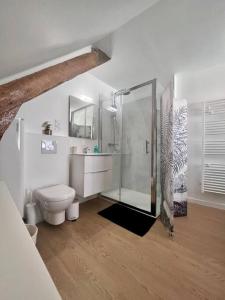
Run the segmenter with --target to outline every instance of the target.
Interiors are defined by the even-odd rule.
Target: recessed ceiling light
[[[85,95],[82,95],[81,94],[80,99],[86,102],[94,102],[93,98],[90,97]]]

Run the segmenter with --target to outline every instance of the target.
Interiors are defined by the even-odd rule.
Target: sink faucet
[[[83,147],[83,153],[86,154],[89,152],[90,152],[90,148],[88,146],[84,146],[86,147]]]

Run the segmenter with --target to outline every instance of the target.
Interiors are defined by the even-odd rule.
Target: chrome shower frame
[[[155,79],[148,81],[132,87],[128,89],[124,89],[120,90],[113,94],[116,96],[122,96],[129,95],[131,92],[143,87],[150,85],[152,86],[152,102],[151,100],[152,108],[151,106],[152,111],[151,132],[151,167],[150,165],[151,171],[151,176],[150,181],[151,193],[150,197],[151,205],[151,211],[150,213],[145,211],[143,212],[156,217],[157,208],[156,210],[157,202],[157,96],[156,94],[157,80]],[[120,192],[121,194],[122,182],[122,153],[121,151],[120,172]],[[123,138],[122,133],[122,129],[123,123],[121,117],[121,126],[120,145],[122,145],[122,140]],[[141,210],[139,208],[133,207],[137,210]],[[123,103],[122,105],[122,113],[123,111]],[[122,204],[125,205],[127,204]]]
[[[122,205],[127,206],[131,208],[152,216],[157,218],[157,158],[157,98],[156,94],[157,80],[153,79],[148,81],[132,87],[128,89],[123,89],[119,90],[113,94],[113,104],[116,103],[116,97],[120,97],[121,109],[121,116],[123,112],[123,96],[128,95],[133,91],[146,86],[151,85],[152,89],[151,109],[152,109],[151,132],[151,167],[150,165],[151,173],[150,182],[149,182],[151,190],[150,200],[151,202],[151,212],[148,212],[135,207],[110,198],[114,202],[118,202]],[[102,119],[101,121],[102,103],[103,102],[100,98],[99,103],[99,142],[100,150],[102,150]],[[121,198],[122,178],[122,148],[121,147],[120,153],[120,185],[119,189]],[[122,134],[123,128],[122,116],[120,122],[120,138],[119,136],[120,147],[122,146],[123,136]]]

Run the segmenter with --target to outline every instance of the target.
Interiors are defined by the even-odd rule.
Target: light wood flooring
[[[225,211],[214,209],[193,204],[189,204],[188,217],[175,218],[175,236],[172,241],[158,219],[150,231],[143,237],[137,236],[98,215],[97,212],[111,204],[103,199],[95,199],[80,205],[80,219],[75,222],[66,222],[59,226],[51,226],[45,223],[39,224],[39,231],[37,247],[63,299],[94,300],[112,299],[117,300],[184,299],[225,299]]]

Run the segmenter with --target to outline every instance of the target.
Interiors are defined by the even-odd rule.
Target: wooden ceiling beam
[[[34,73],[12,81],[2,85],[0,85],[0,139],[14,118],[20,107],[24,103],[57,86],[81,74],[106,62],[110,59],[105,53],[98,49],[93,48],[91,52],[76,57],[50,67],[46,68]]]

